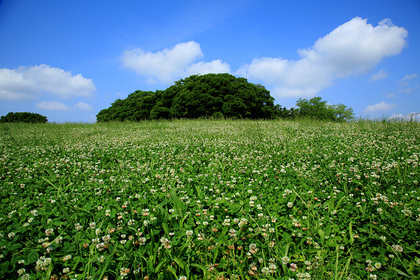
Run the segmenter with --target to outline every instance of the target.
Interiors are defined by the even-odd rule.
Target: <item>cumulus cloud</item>
[[[384,79],[388,77],[389,74],[384,70],[382,69],[378,71],[378,72],[371,75],[370,80],[372,82],[378,80]]]
[[[146,52],[140,48],[136,48],[124,51],[122,58],[123,67],[134,71],[139,75],[147,77],[149,82],[155,82],[170,83],[179,78],[194,74],[221,73],[230,71],[229,65],[219,60],[214,60],[210,62],[201,62],[195,63],[193,62],[204,56],[203,55],[199,44],[193,41],[184,43],[180,43],[171,48],[156,52]]]
[[[88,104],[83,102],[79,102],[76,104],[72,106],[70,106],[58,101],[44,101],[40,102],[35,105],[37,109],[52,111],[69,111],[73,110],[86,111],[90,111],[92,110],[92,106]]]
[[[384,102],[381,102],[373,105],[368,105],[364,110],[365,112],[370,113],[374,113],[379,112],[388,111],[396,107],[398,105]]]
[[[364,74],[371,70],[385,57],[399,54],[406,44],[407,31],[403,28],[393,25],[391,21],[387,19],[382,21],[375,27],[367,23],[367,19],[356,17],[337,28],[327,35],[317,40],[311,48],[297,50],[301,58],[297,60],[289,60],[281,58],[274,58],[266,57],[254,59],[250,64],[245,64],[237,71],[238,75],[244,76],[252,80],[259,80],[270,86],[275,97],[313,97],[322,89],[329,86],[338,78],[344,78],[356,74]]]
[[[84,97],[91,96],[96,89],[92,80],[84,78],[81,74],[73,75],[70,72],[43,64],[38,66],[27,67],[21,66],[15,69],[4,68],[0,69],[0,100],[15,100],[30,99],[38,96],[44,92],[47,92],[62,98],[79,97],[83,96]]]

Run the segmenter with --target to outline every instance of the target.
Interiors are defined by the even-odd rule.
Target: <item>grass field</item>
[[[405,279],[415,279],[420,273],[420,191],[419,187],[420,123],[384,122],[326,123],[311,122],[203,120],[187,121],[178,120],[131,123],[76,124],[0,124],[0,279]]]

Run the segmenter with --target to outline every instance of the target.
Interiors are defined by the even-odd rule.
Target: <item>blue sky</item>
[[[110,106],[117,98],[124,98],[136,90],[152,90],[165,89],[181,78],[200,73],[228,73],[247,78],[250,82],[264,85],[275,99],[275,103],[289,108],[295,105],[297,99],[318,96],[332,104],[342,103],[353,108],[357,117],[377,118],[420,111],[420,0],[344,1],[320,1],[304,0],[282,1],[248,0],[179,1],[83,0],[0,0],[0,116],[12,112],[35,112],[46,116],[50,122],[92,122],[99,111]]]

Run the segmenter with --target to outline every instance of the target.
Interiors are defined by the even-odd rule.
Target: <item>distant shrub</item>
[[[305,118],[321,120],[336,121],[348,121],[353,119],[354,117],[353,109],[342,104],[332,105],[328,105],[327,101],[323,101],[321,97],[315,97],[309,100],[300,98],[296,103],[297,108],[297,116],[301,118]]]
[[[22,112],[18,112],[14,113],[15,112],[10,112],[5,116],[1,116],[0,121],[2,123],[44,123],[48,122],[47,117],[41,115],[37,113]]]

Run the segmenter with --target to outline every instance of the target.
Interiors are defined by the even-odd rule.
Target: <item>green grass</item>
[[[153,279],[229,279],[415,279],[420,273],[420,192],[419,187],[420,123],[392,122],[362,122],[345,123],[226,120],[181,120],[128,123],[73,124],[0,124],[0,279]]]

